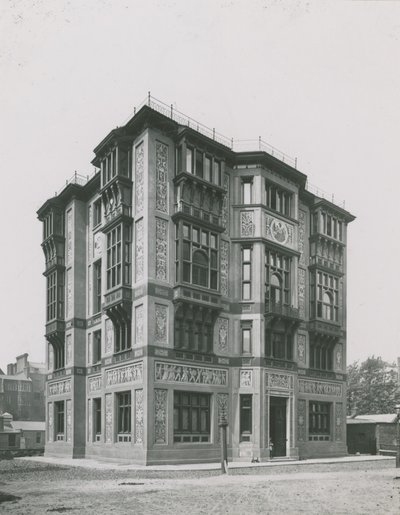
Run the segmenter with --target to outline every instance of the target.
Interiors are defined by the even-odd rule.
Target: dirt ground
[[[400,469],[395,470],[393,461],[314,465],[300,465],[275,468],[238,469],[227,475],[220,475],[218,471],[194,471],[100,470],[57,466],[20,460],[0,461],[0,512],[24,515],[54,513],[111,514],[229,514],[321,514],[400,514]]]

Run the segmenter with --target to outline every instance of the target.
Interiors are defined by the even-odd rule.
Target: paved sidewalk
[[[34,456],[30,457],[14,458],[18,460],[24,460],[35,461],[44,464],[50,464],[62,466],[80,467],[92,469],[105,470],[144,470],[167,471],[175,471],[196,470],[200,471],[209,470],[217,470],[221,467],[220,463],[202,463],[190,464],[168,465],[142,465],[123,462],[114,462],[101,460],[87,459],[78,459],[55,457]],[[358,456],[351,455],[351,456],[336,458],[327,458],[300,460],[275,460],[261,463],[241,462],[229,462],[229,469],[236,469],[268,467],[281,467],[297,465],[302,466],[320,464],[330,464],[334,463],[341,464],[374,461],[395,461],[395,457],[385,456],[362,455]]]

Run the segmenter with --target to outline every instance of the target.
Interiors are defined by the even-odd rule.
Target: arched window
[[[328,292],[324,292],[323,295],[323,310],[322,314],[323,318],[329,320],[333,320],[333,297]]]
[[[274,305],[275,304],[281,304],[282,302],[282,281],[279,275],[277,274],[272,274],[270,282],[271,303]]]
[[[193,253],[192,260],[192,280],[193,284],[196,284],[204,287],[208,287],[208,275],[209,261],[207,256],[203,251],[198,250]]]

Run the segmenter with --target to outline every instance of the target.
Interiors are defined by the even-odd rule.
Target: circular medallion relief
[[[283,244],[287,243],[289,236],[287,225],[283,222],[279,220],[275,219],[274,218],[271,222],[270,227],[271,237],[277,242],[281,244]]]

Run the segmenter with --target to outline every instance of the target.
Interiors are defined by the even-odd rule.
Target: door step
[[[283,462],[298,461],[298,457],[275,457],[273,458],[272,458],[268,461],[275,462]]]

